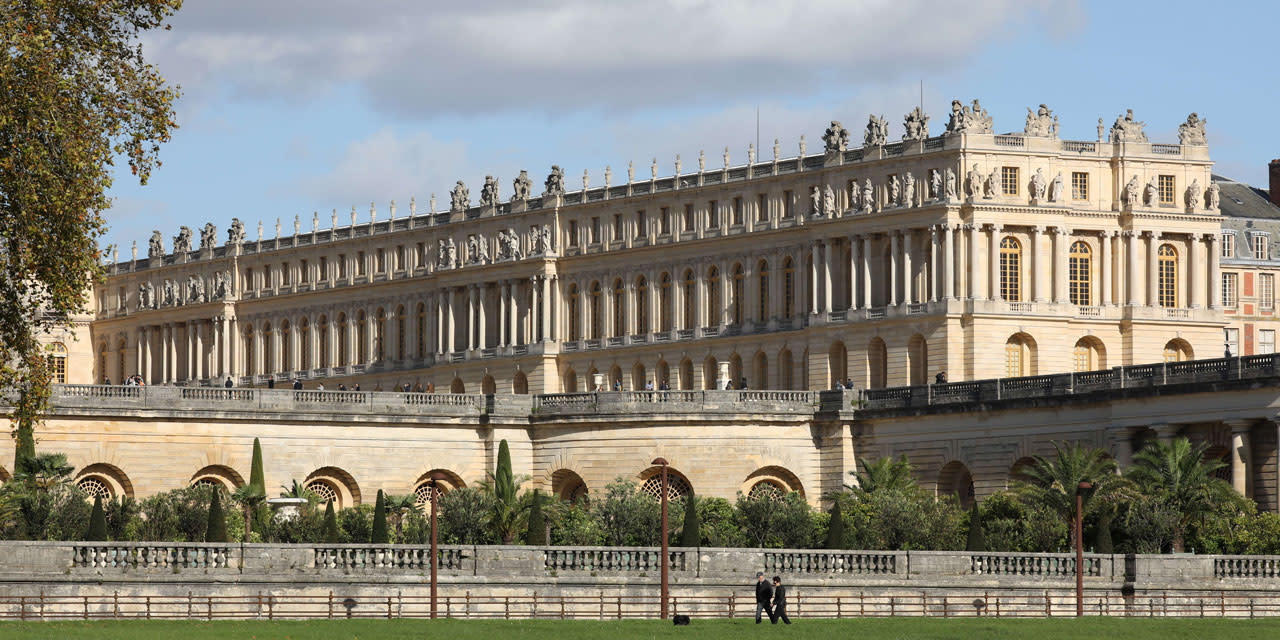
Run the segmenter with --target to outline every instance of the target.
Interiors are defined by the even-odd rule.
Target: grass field
[[[226,640],[236,638],[307,640],[314,639],[393,639],[446,638],[453,640],[521,638],[555,640],[631,638],[685,638],[726,639],[792,637],[821,637],[865,639],[984,638],[1033,638],[1037,640],[1113,637],[1129,640],[1158,639],[1254,638],[1275,637],[1280,633],[1280,619],[1260,620],[1106,618],[1001,620],[983,619],[894,618],[888,619],[798,620],[791,626],[756,625],[750,620],[695,620],[690,627],[673,627],[670,623],[655,621],[526,621],[388,620],[187,622],[167,621],[132,621],[0,623],[0,638],[127,640],[142,638],[175,638],[181,640]]]

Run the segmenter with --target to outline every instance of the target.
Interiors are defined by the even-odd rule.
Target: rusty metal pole
[[[1083,517],[1083,496],[1085,492],[1092,488],[1092,484],[1087,481],[1082,481],[1077,485],[1076,498],[1076,509],[1074,526],[1076,559],[1076,617],[1083,617],[1084,613],[1083,562],[1083,529],[1082,525]]]
[[[438,594],[437,590],[438,558],[437,516],[438,480],[434,475],[429,479],[431,512],[430,517],[431,536],[430,561],[430,619],[437,619],[437,606]]]
[[[661,466],[661,529],[660,590],[660,601],[661,619],[668,619],[669,573],[668,518],[668,472],[667,468],[668,462],[663,458],[657,458],[651,463]]]

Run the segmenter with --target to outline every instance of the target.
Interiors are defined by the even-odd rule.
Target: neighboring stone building
[[[1276,312],[1276,278],[1280,271],[1280,199],[1280,160],[1273,160],[1270,165],[1270,192],[1218,176],[1214,178],[1221,190],[1222,236],[1220,243],[1222,270],[1222,305],[1228,325],[1224,330],[1223,348],[1238,356],[1276,352],[1276,336],[1280,326]]]
[[[459,181],[447,209],[409,207],[341,225],[336,210],[321,230],[319,218],[258,228],[254,240],[237,220],[223,244],[211,224],[201,229],[198,246],[184,226],[169,251],[157,231],[146,254],[113,265],[97,293],[93,340],[99,381],[140,372],[149,382],[198,384],[233,377],[240,385],[263,384],[268,376],[387,389],[406,383],[462,392],[559,392],[604,387],[702,389],[744,381],[750,388],[817,389],[849,377],[860,388],[924,382],[944,370],[951,381],[1091,369],[1220,354],[1223,320],[1218,270],[1220,215],[1210,204],[1211,160],[1195,113],[1181,128],[1179,144],[1151,144],[1130,112],[1090,141],[1059,140],[1057,118],[1045,106],[1028,114],[1024,132],[997,136],[984,109],[955,102],[944,134],[930,137],[925,113],[907,114],[904,140],[890,143],[887,120],[872,117],[859,148],[848,148],[850,133],[836,121],[828,128],[823,153],[784,157],[776,142],[771,160],[733,163],[727,150],[716,167],[675,165],[675,175],[659,178],[656,159],[645,176],[605,174],[599,187],[584,173],[581,191],[566,191],[565,172],[554,166],[539,197],[523,171],[510,198],[500,197],[498,180],[486,180],[478,207]]]

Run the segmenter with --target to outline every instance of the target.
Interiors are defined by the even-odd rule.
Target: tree
[[[262,452],[259,439],[255,437],[253,445],[250,479],[249,483],[237,489],[232,498],[244,505],[245,515],[245,542],[249,542],[252,530],[252,518],[255,508],[266,500]]]
[[[986,551],[986,544],[983,536],[982,521],[977,503],[975,502],[970,510],[969,517],[969,525],[966,550],[970,552],[979,552]]]
[[[680,541],[680,546],[685,547],[697,547],[701,545],[701,525],[698,517],[697,504],[697,500],[691,491],[684,499],[685,510],[682,525]]]
[[[67,482],[74,469],[68,462],[65,454],[58,453],[34,455],[24,460],[24,466],[15,479],[27,483],[34,489],[38,491],[48,491]]]
[[[372,530],[370,542],[374,544],[388,544],[388,531],[386,511],[383,492],[380,488],[377,493],[373,515]]]
[[[173,103],[178,94],[145,59],[139,40],[144,33],[162,26],[181,5],[181,0],[68,0],[61,2],[5,2],[0,9],[0,150],[0,253],[0,345],[0,387],[17,392],[8,413],[17,441],[14,470],[20,473],[35,452],[33,431],[48,407],[50,371],[38,336],[58,327],[70,328],[72,315],[85,311],[89,286],[102,272],[97,238],[104,232],[103,210],[109,209],[114,157],[122,154],[143,185],[157,162],[159,144],[168,141],[173,127]]]
[[[323,542],[329,544],[340,543],[340,536],[336,516],[334,509],[333,500],[327,501],[322,532]]]
[[[443,494],[437,498],[438,518],[441,539],[454,544],[491,544],[494,540],[487,525],[491,514],[493,497],[488,492],[468,487],[453,490]]]
[[[844,548],[844,521],[840,501],[834,500],[830,514],[826,540],[824,546],[827,549],[840,549]]]
[[[546,526],[542,508],[542,500],[539,490],[533,490],[529,514],[527,519],[528,523],[526,537],[526,544],[540,546],[547,544],[546,535]]]
[[[916,482],[911,474],[913,469],[906,456],[902,455],[898,458],[885,457],[868,464],[864,464],[861,471],[849,473],[855,476],[858,482],[857,486],[845,486],[856,493],[870,494],[881,490],[904,490],[916,487]]]
[[[1158,441],[1149,443],[1134,457],[1134,463],[1126,475],[1148,496],[1163,503],[1177,516],[1172,529],[1172,547],[1175,552],[1183,552],[1188,528],[1197,519],[1213,510],[1215,505],[1228,499],[1232,491],[1230,485],[1212,474],[1226,465],[1221,460],[1205,459],[1204,454],[1208,444],[1191,445],[1187,438],[1179,437],[1166,444]]]
[[[502,544],[511,544],[522,529],[521,521],[529,505],[527,499],[521,500],[517,495],[518,483],[513,473],[509,447],[505,439],[500,442],[497,462],[495,470],[486,481],[481,483],[481,489],[492,495],[491,510],[489,520],[489,527]]]
[[[1075,538],[1074,528],[1070,526],[1075,516],[1077,487],[1081,481],[1089,481],[1094,487],[1082,496],[1085,516],[1092,514],[1100,505],[1112,502],[1119,496],[1121,484],[1116,473],[1116,464],[1100,449],[1087,447],[1079,443],[1054,442],[1055,456],[1048,458],[1038,455],[1033,458],[1033,463],[1025,468],[1023,472],[1028,478],[1027,482],[1015,483],[1016,490],[1022,499],[1031,504],[1037,504],[1047,508],[1070,528],[1069,544],[1074,548]]]
[[[1111,529],[1113,517],[1109,510],[1104,510],[1100,515],[1097,524],[1094,552],[1100,554],[1110,554],[1114,553],[1114,546],[1111,533]]]
[[[227,535],[226,518],[222,507],[220,498],[221,490],[216,487],[212,492],[205,537],[205,542],[228,542]]]
[[[393,523],[396,534],[396,542],[404,543],[404,524],[406,519],[417,510],[417,497],[412,494],[402,494],[400,495],[384,495],[383,502],[387,514]]]
[[[107,541],[108,538],[107,527],[101,494],[96,494],[94,500],[89,522],[89,527],[84,539],[87,541]]]

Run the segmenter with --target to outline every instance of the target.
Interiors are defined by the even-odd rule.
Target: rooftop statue
[[[1040,104],[1038,111],[1034,112],[1028,107],[1024,136],[1037,137],[1058,138],[1058,123],[1057,118],[1045,104]]]
[[[215,248],[216,244],[216,228],[211,222],[207,222],[201,230],[200,250],[211,250]]]
[[[513,195],[511,199],[512,202],[522,202],[527,201],[531,194],[531,183],[526,170],[521,170],[519,176],[513,180]]]
[[[1200,118],[1197,113],[1193,112],[1188,116],[1187,121],[1179,125],[1179,142],[1183,145],[1207,145],[1205,130],[1205,126],[1208,121]]]
[[[485,177],[485,182],[482,188],[480,199],[481,206],[487,206],[496,207],[499,201],[498,184],[492,175]]]
[[[238,246],[243,243],[245,235],[244,224],[237,218],[233,218],[228,233],[227,246]]]
[[[1117,118],[1110,131],[1110,142],[1148,142],[1148,139],[1143,130],[1145,122],[1134,120],[1132,109],[1127,109],[1125,115]]]
[[[558,165],[553,165],[544,183],[544,195],[563,195],[565,191],[563,170]]]
[[[848,130],[838,121],[832,120],[823,137],[826,152],[831,153],[843,152],[847,150],[850,139]]]
[[[163,257],[165,253],[163,245],[162,233],[158,230],[154,230],[149,242],[148,257],[151,258]]]
[[[887,143],[888,133],[888,124],[886,119],[882,116],[877,117],[873,114],[869,118],[864,137],[864,146],[868,147],[879,146],[883,146]]]
[[[971,107],[965,106],[958,100],[953,100],[946,133],[954,133],[984,134],[992,132],[993,120],[986,110],[980,106],[979,101],[975,98]]]
[[[466,211],[469,206],[469,191],[462,180],[456,182],[455,188],[451,192],[451,211],[456,212]]]
[[[191,247],[192,230],[186,226],[181,226],[178,234],[174,239],[174,243],[173,247],[175,253],[186,253],[190,251]]]
[[[918,106],[904,117],[904,124],[905,132],[903,136],[903,140],[922,140],[928,137],[928,124],[929,116],[923,112],[922,108]]]

